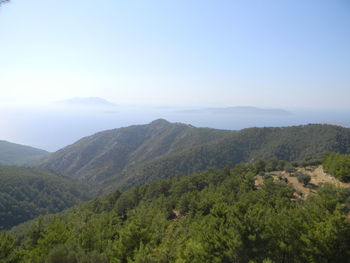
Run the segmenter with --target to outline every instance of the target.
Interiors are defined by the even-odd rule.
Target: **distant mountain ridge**
[[[115,104],[106,100],[102,98],[96,97],[77,97],[73,98],[56,102],[56,103],[61,104],[69,105],[74,106],[115,106]]]
[[[274,157],[279,159],[291,161],[300,160],[310,156],[320,156],[325,153],[330,152],[350,153],[350,129],[334,126],[317,124],[279,128],[252,128],[239,131],[229,131],[195,127],[180,123],[171,123],[160,119],[145,125],[136,125],[124,128],[105,131],[82,139],[75,143],[47,156],[40,166],[83,180],[100,183],[103,189],[125,188],[180,174],[187,174],[203,170],[209,167],[222,168],[226,166],[233,166],[240,162],[249,162],[258,159],[268,159]]]
[[[27,165],[31,164],[44,156],[48,154],[48,152],[47,151],[28,146],[23,145],[9,142],[2,140],[0,140],[0,165]]]
[[[221,114],[232,114],[251,115],[278,115],[276,116],[283,115],[291,115],[292,113],[287,111],[283,109],[266,109],[248,106],[237,106],[235,107],[211,108],[188,110],[186,110],[180,112],[187,113],[200,113]]]

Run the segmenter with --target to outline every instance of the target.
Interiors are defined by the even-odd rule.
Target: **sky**
[[[13,0],[8,4],[0,6],[0,104],[11,104],[40,103],[78,97],[102,97],[117,104],[231,106],[247,105],[260,107],[350,109],[350,1],[346,0],[263,0],[175,0],[171,1],[157,0],[106,0],[102,1],[72,0]]]

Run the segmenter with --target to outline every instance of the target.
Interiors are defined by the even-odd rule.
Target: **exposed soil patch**
[[[264,181],[263,177],[259,175],[258,174],[255,178],[255,187],[257,188],[261,187],[262,184],[263,186]]]
[[[298,168],[297,171],[301,173],[307,174],[311,176],[311,180],[307,186],[306,186],[299,182],[297,178],[291,174],[284,171],[276,171],[269,173],[274,179],[279,181],[284,180],[294,188],[296,192],[294,197],[305,199],[312,193],[316,193],[318,186],[319,188],[322,184],[329,183],[345,188],[350,188],[350,183],[345,183],[341,182],[337,179],[330,175],[324,172],[322,165],[315,167]],[[263,184],[264,180],[262,176],[256,176],[255,185],[258,188]]]

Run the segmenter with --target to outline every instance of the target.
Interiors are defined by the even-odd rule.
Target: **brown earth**
[[[341,182],[337,179],[330,175],[324,172],[322,165],[315,167],[297,168],[297,171],[305,174],[309,174],[311,176],[311,180],[309,184],[308,184],[310,188],[306,187],[298,181],[297,177],[290,176],[292,175],[284,171],[275,171],[268,174],[272,174],[275,180],[287,179],[288,184],[289,184],[296,190],[295,197],[305,199],[312,193],[316,192],[318,187],[325,183],[329,183],[345,188],[350,188],[350,183],[345,183]],[[255,183],[255,187],[259,187],[263,184],[264,180],[262,176],[256,176]]]

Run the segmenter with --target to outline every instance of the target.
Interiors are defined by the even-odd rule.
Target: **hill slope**
[[[239,131],[228,131],[200,128],[178,123],[170,123],[164,120],[158,120],[146,125],[134,126],[102,132],[82,139],[76,143],[48,156],[40,166],[85,180],[103,182],[103,188],[125,188],[178,174],[187,174],[200,171],[210,167],[222,168],[226,166],[233,166],[240,162],[249,162],[258,159],[269,159],[275,157],[282,160],[293,161],[301,160],[310,156],[320,156],[328,152],[350,153],[350,129],[335,126],[318,124],[280,128],[252,128]]]
[[[5,141],[0,141],[0,165],[25,165],[30,164],[48,154],[48,152],[43,150],[31,147],[18,144],[12,143]]]
[[[280,128],[251,128],[242,130],[237,133],[235,132],[219,140],[198,146],[188,150],[162,157],[120,174],[115,175],[106,181],[105,187],[115,186],[126,189],[132,186],[150,182],[162,178],[170,177],[180,174],[189,174],[195,172],[201,171],[209,167],[222,168],[226,166],[233,166],[241,162],[251,162],[258,159],[267,160],[273,158],[289,161],[299,161],[311,156],[318,157],[330,152],[350,153],[350,129],[328,125],[314,124],[310,125]]]
[[[0,166],[0,228],[7,228],[26,221],[41,215],[58,212],[64,209],[72,206],[84,200],[88,200],[87,188],[82,186],[82,183],[78,183],[69,178],[62,177],[43,169],[11,166]]]
[[[258,189],[254,185],[254,180],[257,169],[252,165],[238,165],[235,169],[219,171],[211,170],[185,177],[165,179],[151,184],[133,188],[124,192],[116,192],[80,205],[60,214],[41,218],[12,229],[11,233],[0,233],[0,243],[3,249],[0,258],[5,262],[142,262],[286,262],[294,263],[313,262],[327,263],[332,262],[349,262],[350,254],[350,222],[347,217],[349,212],[349,192],[331,185],[325,185],[319,189],[317,193],[306,200],[295,202],[293,198],[294,190],[286,183],[267,180]]]
[[[168,122],[160,119],[153,122],[147,125],[138,125],[101,132],[91,136],[83,138],[74,144],[66,147],[59,151],[48,156],[40,166],[85,180],[90,181],[100,181],[113,175],[163,156],[178,152],[219,139],[231,133],[232,132],[203,128],[199,129],[189,125]]]

